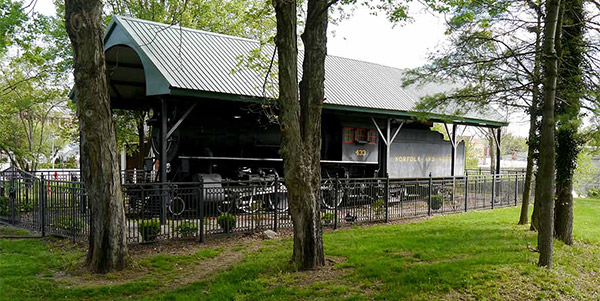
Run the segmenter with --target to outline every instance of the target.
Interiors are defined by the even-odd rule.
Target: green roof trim
[[[324,104],[323,109],[327,110],[344,111],[374,114],[385,116],[393,116],[409,118],[425,117],[426,118],[435,121],[443,122],[452,121],[455,123],[460,123],[496,127],[508,126],[508,123],[504,122],[496,122],[478,119],[460,117],[430,113],[416,112],[393,111],[382,109],[344,106],[340,105]],[[247,102],[259,103],[263,102],[263,98],[237,95],[183,89],[173,88],[171,90],[171,95],[203,98]]]

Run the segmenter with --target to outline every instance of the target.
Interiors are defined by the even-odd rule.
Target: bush
[[[69,216],[65,216],[60,218],[49,226],[54,227],[61,230],[78,233],[82,233],[85,228],[86,228],[87,224],[84,222],[80,220],[73,218]]]
[[[178,225],[174,227],[174,231],[181,235],[183,237],[189,237],[193,236],[198,233],[198,228],[196,224],[194,222],[190,221],[184,221]]]
[[[236,217],[233,215],[229,213],[223,213],[225,214],[221,214],[217,219],[217,222],[222,229],[227,233],[229,233],[236,225]]]
[[[33,211],[33,202],[31,201],[27,202],[25,202],[20,204],[20,211],[23,212],[29,212]]]
[[[381,216],[385,214],[385,201],[383,198],[379,198],[373,202],[371,206],[374,211],[376,216]]]
[[[587,191],[587,197],[592,198],[600,199],[600,187],[596,188],[589,188]]]
[[[333,213],[329,212],[323,212],[321,216],[321,222],[324,224],[329,224],[333,222],[335,218],[335,216]]]
[[[433,210],[437,210],[441,208],[443,203],[443,198],[442,194],[436,194],[431,196],[431,209]]]
[[[143,241],[154,241],[160,233],[161,229],[161,226],[159,220],[155,219],[151,219],[149,220],[144,220],[140,221],[139,227],[139,231],[143,239]]]

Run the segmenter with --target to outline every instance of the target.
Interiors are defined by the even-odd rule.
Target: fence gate
[[[41,226],[40,221],[40,212],[39,199],[40,195],[39,186],[40,180],[32,175],[15,167],[12,167],[0,173],[0,220],[4,222],[33,230],[39,231]]]

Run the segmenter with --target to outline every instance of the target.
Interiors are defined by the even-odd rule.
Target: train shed
[[[115,15],[106,30],[104,41],[112,108],[153,111],[153,115],[149,122],[151,127],[155,162],[159,162],[160,182],[172,181],[198,174],[218,173],[228,176],[241,166],[251,166],[278,168],[282,159],[278,153],[279,135],[278,126],[271,123],[265,111],[271,109],[277,94],[272,80],[266,89],[264,71],[248,67],[244,63],[244,58],[261,45],[257,41]],[[325,99],[323,109],[323,145],[322,160],[325,176],[335,174],[339,176],[389,176],[393,177],[458,176],[464,173],[464,144],[457,141],[457,128],[463,126],[485,127],[495,130],[496,143],[499,150],[501,128],[508,124],[505,118],[493,109],[472,111],[455,116],[448,107],[435,112],[416,112],[415,107],[420,97],[441,92],[444,87],[432,84],[421,87],[402,87],[403,70],[392,67],[329,55],[326,60]],[[434,121],[444,124],[451,141],[444,141],[442,135],[429,129]],[[264,46],[262,50],[271,55],[275,49],[271,46]],[[497,162],[497,173],[501,165]]]

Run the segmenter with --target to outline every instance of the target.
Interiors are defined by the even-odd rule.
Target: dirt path
[[[131,253],[133,265],[125,270],[104,275],[92,274],[83,267],[72,270],[70,274],[59,272],[54,277],[61,285],[72,287],[81,287],[92,288],[115,285],[121,285],[138,281],[148,280],[159,281],[162,285],[156,289],[172,289],[199,281],[209,280],[220,272],[241,261],[247,255],[260,249],[261,240],[249,239],[238,245],[197,245],[184,245],[177,248],[177,244],[171,244],[167,246],[143,247],[135,248]],[[191,263],[185,264],[176,264],[174,270],[170,270],[165,273],[158,268],[139,265],[140,261],[156,255],[192,255],[203,249],[222,249],[221,253],[211,258],[201,258]]]

